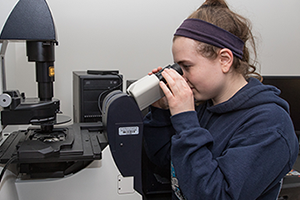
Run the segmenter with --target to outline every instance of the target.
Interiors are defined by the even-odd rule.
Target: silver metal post
[[[5,53],[7,48],[8,42],[7,40],[3,40],[5,41],[0,41],[0,52],[1,64],[2,80],[2,87],[3,91],[7,89],[6,84],[6,79],[5,64]]]

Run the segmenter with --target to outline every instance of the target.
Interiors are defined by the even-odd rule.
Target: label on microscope
[[[119,127],[119,134],[120,136],[127,135],[138,135],[139,133],[139,128],[138,126],[134,126],[132,127]]]

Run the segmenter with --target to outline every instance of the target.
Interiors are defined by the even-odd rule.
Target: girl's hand
[[[152,106],[163,109],[169,109],[168,103],[166,97],[162,97],[161,99],[153,103]],[[148,75],[150,75],[154,74],[158,72],[163,68],[161,67],[160,67],[153,69],[152,72],[149,72]]]
[[[195,110],[193,93],[191,89],[184,78],[175,71],[176,70],[170,69],[165,69],[162,73],[162,75],[165,79],[167,81],[167,85],[163,82],[161,80],[160,85],[164,93],[167,100],[170,111],[172,115],[175,115],[179,113],[189,111],[193,111]]]
[[[150,75],[154,74],[158,72],[163,68],[161,67],[160,67],[153,69],[152,72],[149,72],[148,75]]]

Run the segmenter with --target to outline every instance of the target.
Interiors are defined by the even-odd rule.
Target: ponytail
[[[228,7],[225,1],[223,0],[206,0],[202,5],[201,7],[211,6],[215,7],[219,7],[228,8]]]

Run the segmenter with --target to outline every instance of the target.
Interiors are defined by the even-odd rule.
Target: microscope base
[[[0,185],[0,200],[46,200],[58,199],[71,200],[80,200],[84,199],[95,200],[103,199],[108,200],[142,200],[142,196],[133,189],[133,177],[122,177],[113,160],[109,148],[105,148],[102,152],[103,160],[95,160],[90,165],[74,174],[71,174],[63,178],[34,179],[24,180],[14,175],[9,171],[6,171],[3,181]]]

